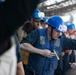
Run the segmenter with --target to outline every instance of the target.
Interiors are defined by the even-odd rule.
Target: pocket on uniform
[[[52,62],[54,63],[50,63],[49,69],[52,70],[50,69],[55,70],[57,67],[57,63],[55,62],[56,63]]]

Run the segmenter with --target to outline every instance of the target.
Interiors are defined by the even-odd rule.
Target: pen
[[[60,60],[60,59],[55,50],[53,50],[56,55],[57,59]]]

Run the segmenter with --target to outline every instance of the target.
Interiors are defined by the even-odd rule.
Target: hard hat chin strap
[[[53,39],[52,36],[54,27],[52,27],[51,30],[51,35],[50,33],[51,39]]]

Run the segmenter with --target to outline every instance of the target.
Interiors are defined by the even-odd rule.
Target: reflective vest
[[[20,28],[19,29],[18,34],[20,35],[18,36],[20,43],[22,40],[22,39],[26,37],[28,33],[30,33],[33,29],[34,31],[34,29],[30,22],[27,22],[24,24],[25,25]],[[23,64],[27,65],[29,56],[29,52],[25,52],[22,48],[21,53],[21,54],[23,58]]]
[[[20,53],[21,53],[23,60],[22,59],[23,63],[23,64],[27,65],[29,56],[29,52],[26,52],[22,49]],[[27,33],[25,31],[22,39],[26,37],[27,35]]]
[[[31,70],[31,71],[36,73],[38,75],[53,75],[54,74],[54,70],[57,68],[57,64],[58,60],[55,56],[52,58],[48,58],[38,54],[32,53],[30,53],[29,56],[29,61],[27,67],[27,69]],[[40,30],[39,28],[39,33],[40,35],[39,36],[35,47],[41,49],[47,49],[53,52],[54,49],[58,55],[59,57],[62,51],[62,46],[63,42],[62,44],[63,40],[63,37],[58,38],[57,40],[53,40],[49,41],[47,33],[47,29],[42,29]]]
[[[22,29],[23,26],[19,28],[18,31],[18,39],[20,43],[24,37],[25,38],[27,36],[27,32],[26,32],[23,30]],[[22,48],[20,52],[21,53],[23,60],[22,59],[23,64],[27,65],[29,56],[29,52],[25,52]]]

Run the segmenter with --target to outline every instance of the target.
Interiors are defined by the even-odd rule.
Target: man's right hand
[[[55,53],[50,51],[51,50],[45,49],[41,51],[43,53],[40,55],[51,58],[54,56],[56,56],[56,54]]]

